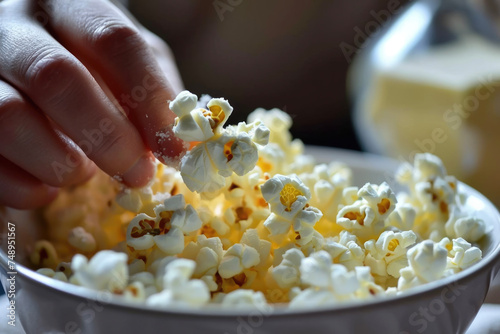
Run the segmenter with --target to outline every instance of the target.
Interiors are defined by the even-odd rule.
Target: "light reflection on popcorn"
[[[177,116],[173,130],[178,137],[191,143],[191,150],[183,157],[179,171],[158,163],[154,180],[142,189],[127,189],[100,173],[85,185],[62,191],[62,195],[44,210],[48,239],[35,242],[30,258],[40,274],[62,281],[119,295],[125,302],[146,304],[157,308],[198,307],[215,304],[220,307],[268,310],[270,304],[286,304],[293,309],[398,295],[414,287],[460,272],[480,260],[482,254],[476,243],[488,232],[487,225],[465,206],[465,197],[458,189],[456,179],[448,175],[440,159],[430,154],[416,154],[414,165],[404,164],[397,173],[397,180],[409,190],[395,195],[387,183],[352,186],[350,169],[342,163],[316,164],[312,157],[304,155],[304,144],[290,135],[291,117],[277,109],[266,111],[260,108],[248,116],[248,123],[225,125],[233,110],[227,100],[204,97],[199,101],[195,95],[185,91],[170,103],[170,108]]]

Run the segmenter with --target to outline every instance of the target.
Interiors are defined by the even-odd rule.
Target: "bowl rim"
[[[376,297],[370,300],[362,299],[314,307],[289,308],[278,306],[271,306],[265,309],[248,308],[238,307],[230,308],[215,304],[201,307],[189,307],[155,308],[142,303],[127,301],[122,296],[103,291],[99,291],[65,282],[59,281],[43,275],[15,261],[16,267],[15,272],[30,283],[49,290],[53,293],[61,293],[62,296],[80,300],[89,300],[129,312],[139,312],[148,311],[161,316],[170,315],[178,317],[198,317],[218,319],[232,318],[240,316],[246,317],[258,314],[275,317],[291,317],[321,314],[335,312],[348,312],[354,308],[358,309],[370,308],[374,306],[382,306],[388,303],[418,299],[427,294],[432,294],[437,290],[442,290],[455,282],[459,282],[490,271],[494,269],[500,270],[500,237],[498,242],[489,253],[478,262],[460,272],[441,279],[412,288],[397,295]],[[500,212],[485,196],[473,188],[459,181],[458,183],[459,188],[470,196],[476,196],[485,206],[485,210],[489,211],[494,214],[496,223],[500,228]],[[8,276],[8,261],[12,262],[2,248],[0,248],[0,265]],[[380,158],[393,164],[395,160],[368,153],[369,159]],[[366,153],[343,150],[346,154],[358,156],[358,153]],[[491,275],[490,282],[494,279],[495,275]],[[316,147],[321,151],[326,148]]]

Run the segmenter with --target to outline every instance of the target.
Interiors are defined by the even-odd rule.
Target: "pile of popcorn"
[[[249,115],[247,123],[224,126],[233,109],[225,99],[199,99],[185,90],[170,102],[170,108],[177,116],[173,130],[175,135],[189,143],[191,148],[180,162],[180,170],[158,164],[156,177],[149,186],[139,189],[123,189],[114,181],[101,175],[80,188],[67,190],[45,210],[48,238],[35,243],[31,259],[39,273],[77,285],[121,295],[124,300],[162,308],[177,307],[197,307],[214,304],[230,307],[265,307],[271,304],[283,304],[293,308],[327,305],[399,294],[411,288],[455,274],[480,260],[483,253],[474,244],[485,235],[488,226],[465,205],[465,195],[459,192],[456,179],[448,175],[440,159],[430,154],[416,154],[414,165],[404,164],[397,173],[395,179],[408,190],[397,194],[386,184],[366,184],[360,188],[351,185],[351,170],[342,163],[316,164],[313,158],[303,154],[304,145],[290,135],[291,119],[284,111],[258,109]]]

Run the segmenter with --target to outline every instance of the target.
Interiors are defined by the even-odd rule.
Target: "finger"
[[[123,181],[132,186],[143,186],[152,178],[154,171],[154,164],[133,124],[119,111],[107,97],[86,68],[71,54],[65,49],[35,21],[10,20],[7,18],[22,15],[14,10],[23,11],[28,9],[15,7],[4,11],[5,18],[0,23],[0,31],[10,31],[9,35],[0,44],[0,74],[8,81],[25,94],[63,130],[84,152],[92,160],[102,169],[109,174],[123,178]],[[17,2],[20,7],[25,2]]]
[[[0,189],[3,189],[0,193],[0,204],[18,209],[30,209],[39,207],[47,204],[50,202],[57,196],[58,188],[48,186],[21,169],[0,155]]]
[[[154,152],[156,157],[165,162],[181,155],[184,151],[184,143],[173,135],[172,126],[175,116],[168,108],[167,101],[175,98],[176,93],[165,77],[161,68],[158,64],[152,51],[148,46],[136,27],[121,11],[107,1],[91,0],[72,2],[61,0],[51,0],[51,19],[49,24],[59,40],[73,53],[82,57],[97,70],[129,117],[135,124],[150,149]]]
[[[57,134],[50,124],[48,120],[39,113],[30,102],[26,99],[15,89],[0,79],[0,131],[2,138],[0,145],[0,154],[41,181],[52,186],[59,187],[83,182],[89,178],[95,170],[95,166],[72,141]]]

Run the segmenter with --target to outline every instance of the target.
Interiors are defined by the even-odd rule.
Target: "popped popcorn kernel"
[[[304,196],[302,192],[294,187],[292,184],[286,184],[280,192],[280,201],[285,207],[285,211],[290,212],[292,204],[296,201],[298,196]]]
[[[195,95],[184,90],[168,105],[176,116],[171,133],[157,132],[158,141],[166,142],[175,139],[173,135],[184,141],[188,151],[180,160],[179,170],[156,163],[155,178],[139,190],[126,188],[100,172],[86,184],[66,190],[43,211],[47,226],[47,240],[36,241],[29,258],[40,274],[79,286],[113,293],[126,302],[144,304],[161,309],[196,308],[210,305],[222,308],[242,308],[270,312],[274,303],[293,308],[305,308],[400,295],[413,288],[452,275],[468,268],[482,259],[482,252],[478,245],[490,229],[479,213],[466,206],[467,198],[457,180],[447,173],[440,159],[432,154],[416,154],[413,164],[406,163],[397,171],[396,179],[404,188],[396,195],[387,183],[352,185],[352,170],[342,162],[317,163],[299,139],[293,139],[290,130],[293,120],[285,111],[257,109],[248,116],[247,122],[226,126],[233,109],[226,99]]]

